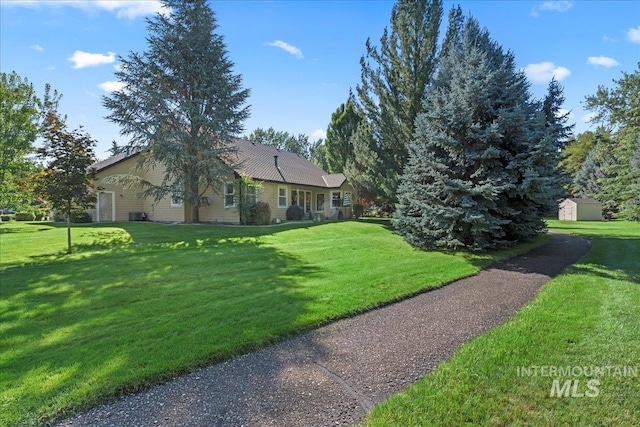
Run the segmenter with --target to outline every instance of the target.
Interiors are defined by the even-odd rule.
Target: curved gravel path
[[[351,425],[362,420],[375,404],[410,385],[431,371],[465,342],[504,322],[536,295],[542,285],[589,251],[590,241],[566,235],[553,235],[551,242],[526,254],[498,263],[474,276],[457,281],[439,289],[349,319],[345,319],[265,349],[205,368],[144,391],[95,408],[62,421],[57,426],[317,426]]]

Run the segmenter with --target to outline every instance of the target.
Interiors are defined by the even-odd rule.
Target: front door
[[[98,194],[97,207],[97,222],[111,222],[115,220],[114,216],[115,214],[115,207],[114,192],[101,192]]]

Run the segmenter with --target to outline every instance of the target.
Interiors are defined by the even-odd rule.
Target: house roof
[[[601,204],[601,202],[595,199],[591,198],[569,198],[565,200],[567,200],[573,202],[577,204]]]
[[[132,152],[124,152],[111,157],[93,164],[92,167],[98,172],[108,168],[124,161],[139,154],[139,151]]]
[[[254,143],[243,139],[233,138],[231,145],[237,149],[232,162],[240,165],[234,168],[236,173],[249,176],[255,180],[278,182],[326,188],[339,188],[347,180],[343,173],[335,174],[328,174],[305,158],[297,154],[258,143]],[[98,172],[108,168],[139,154],[139,152],[122,153],[92,165]]]
[[[346,180],[345,174],[328,174],[305,158],[297,154],[266,145],[252,142],[241,139],[234,139],[232,145],[237,148],[237,160],[240,165],[236,170],[237,173],[247,175],[258,180],[278,182],[328,188],[339,188]]]

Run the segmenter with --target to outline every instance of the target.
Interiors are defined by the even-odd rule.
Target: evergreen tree
[[[423,112],[417,117],[415,138],[410,146],[409,160],[399,186],[394,225],[410,244],[419,247],[469,248],[475,250],[502,246],[535,236],[544,226],[542,219],[552,200],[553,178],[548,175],[552,169],[543,165],[558,144],[558,128],[550,126],[539,102],[532,102],[526,77],[516,68],[513,54],[504,51],[472,17],[464,24],[464,30],[450,41],[447,55],[441,59],[440,68],[424,102]]]
[[[131,53],[128,58],[121,58],[122,70],[115,73],[125,87],[102,100],[111,113],[108,118],[121,126],[121,134],[130,137],[130,141],[124,149],[142,151],[138,168],[152,168],[162,164],[165,172],[161,183],[129,181],[143,186],[142,196],[160,200],[170,195],[185,202],[185,216],[188,222],[199,222],[199,208],[210,204],[205,192],[210,189],[217,193],[231,168],[219,160],[233,152],[231,137],[243,131],[243,122],[249,115],[248,106],[244,106],[249,94],[248,90],[242,88],[241,76],[232,72],[233,65],[228,56],[222,36],[216,34],[217,26],[215,15],[205,0],[163,0],[164,6],[170,11],[169,15],[158,14],[147,21],[149,31],[147,52]]]
[[[542,110],[544,123],[542,143],[542,151],[544,155],[539,166],[542,169],[538,172],[543,176],[550,177],[552,182],[548,182],[549,188],[552,193],[550,199],[552,203],[549,207],[549,213],[557,207],[556,202],[567,196],[567,188],[570,184],[572,179],[561,165],[563,159],[562,152],[566,148],[575,125],[568,125],[570,112],[561,110],[565,99],[562,86],[553,77],[548,86],[548,91],[542,103]]]
[[[340,173],[345,171],[347,162],[353,159],[353,148],[351,139],[362,119],[355,109],[352,101],[348,100],[346,103],[341,104],[337,110],[332,114],[330,123],[327,129],[325,145],[326,149],[326,158],[328,166],[329,173]]]
[[[357,88],[357,94],[352,100],[366,122],[359,125],[352,140],[355,159],[348,162],[346,172],[352,184],[382,206],[392,209],[395,202],[397,183],[408,158],[408,146],[413,136],[415,119],[421,109],[421,104],[426,88],[431,80],[437,65],[438,49],[437,44],[442,12],[442,0],[399,0],[391,11],[390,30],[385,29],[377,48],[367,39],[366,46],[366,56],[361,58],[361,83]]]

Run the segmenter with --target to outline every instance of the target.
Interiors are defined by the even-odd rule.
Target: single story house
[[[559,212],[558,216],[559,220],[574,221],[602,221],[602,203],[592,198],[568,198],[559,203]]]
[[[269,203],[272,220],[286,220],[286,209],[292,205],[298,205],[311,217],[337,218],[338,216],[346,218],[351,217],[351,200],[353,188],[348,182],[344,174],[328,174],[300,155],[261,144],[235,138],[231,142],[237,150],[235,154],[238,166],[217,191],[208,190],[209,206],[200,208],[199,215],[201,222],[240,223],[236,193],[237,181],[242,176],[248,176],[261,183],[258,190],[250,193],[252,199]],[[190,216],[190,208],[180,201],[169,197],[156,202],[151,198],[144,199],[137,196],[139,191],[110,183],[104,179],[112,175],[135,174],[152,183],[161,183],[165,171],[159,167],[144,171],[136,170],[135,166],[139,153],[117,155],[95,164],[98,187],[96,207],[88,211],[95,222],[146,220],[162,222],[184,222]]]

